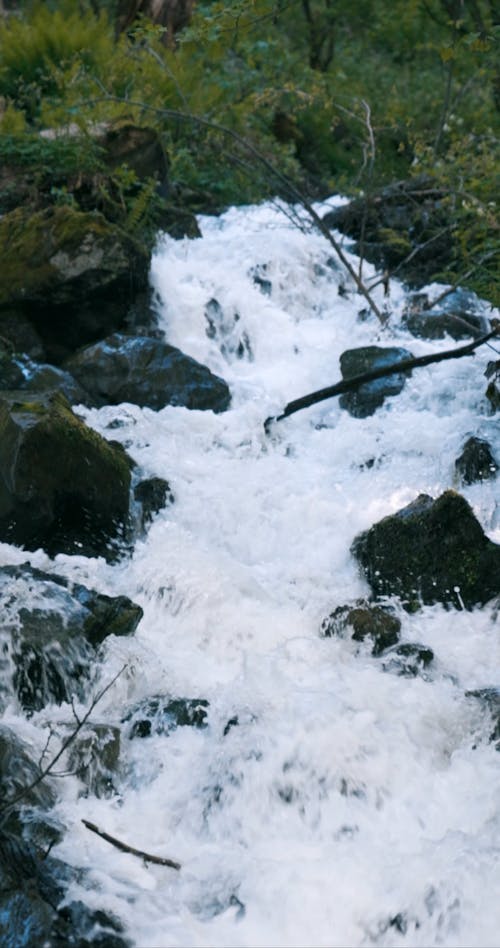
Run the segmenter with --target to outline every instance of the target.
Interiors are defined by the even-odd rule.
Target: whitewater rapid
[[[60,779],[57,812],[67,832],[52,854],[90,872],[70,895],[117,914],[137,948],[192,946],[499,946],[500,755],[488,741],[492,720],[467,691],[498,686],[499,631],[492,608],[463,613],[428,606],[412,617],[401,612],[402,640],[430,646],[436,658],[424,675],[411,679],[388,672],[367,646],[346,639],[320,638],[321,621],[336,607],[369,593],[349,549],[355,535],[424,492],[436,496],[455,484],[454,461],[470,434],[486,438],[500,452],[499,422],[484,397],[484,369],[495,353],[483,346],[474,356],[416,370],[401,393],[364,421],[352,417],[333,398],[279,422],[266,437],[262,424],[292,399],[340,380],[339,357],[345,349],[366,345],[402,345],[416,356],[452,347],[453,342],[416,340],[401,325],[404,289],[394,280],[386,299],[380,286],[374,296],[391,314],[386,330],[369,314],[324,238],[296,225],[278,204],[230,210],[220,218],[200,218],[201,240],[160,240],[151,273],[165,338],[224,378],[232,390],[232,408],[221,415],[170,406],[158,412],[131,405],[77,410],[100,434],[121,442],[145,475],[167,478],[176,500],[159,514],[130,557],[117,564],[75,556],[32,554],[2,544],[3,563],[27,562],[111,595],[126,594],[142,606],[145,615],[132,639],[109,638],[98,683],[102,686],[125,665],[125,670],[95,710],[93,720],[117,724],[139,700],[156,695],[207,699],[207,728],[180,727],[169,735],[122,741],[118,793],[107,800],[84,796],[75,778]],[[461,489],[490,538],[500,543],[497,482],[493,479]],[[3,719],[36,747],[43,747],[47,723],[68,722],[70,708],[49,706],[26,721],[11,706]],[[120,852],[84,829],[86,818],[132,846],[180,861],[179,873]],[[365,263],[362,275],[368,280],[375,271]]]

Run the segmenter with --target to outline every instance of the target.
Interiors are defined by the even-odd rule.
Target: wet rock
[[[344,394],[339,399],[340,406],[345,409],[354,417],[363,418],[370,416],[383,404],[386,397],[396,395],[403,389],[406,379],[412,373],[407,371],[390,375],[362,385],[355,391]],[[375,369],[391,366],[412,357],[412,353],[401,347],[387,347],[369,346],[344,351],[340,358],[340,366],[343,379],[348,379]]]
[[[46,353],[41,338],[30,321],[19,307],[5,308],[0,308],[0,337],[10,345],[12,353],[23,353],[35,360],[44,360]]]
[[[49,360],[57,362],[71,351],[118,328],[123,324],[128,306],[135,293],[147,285],[150,256],[149,251],[98,213],[84,213],[67,206],[55,206],[33,213],[27,208],[19,208],[0,218],[0,252],[3,260],[0,275],[0,309],[17,310],[28,318],[41,338]]]
[[[34,362],[24,354],[19,356],[8,350],[0,343],[0,390],[4,391],[13,390],[28,392],[61,392],[71,404],[84,404],[90,407],[94,405],[93,399],[76,381],[70,374],[52,365]]]
[[[158,224],[159,230],[164,231],[175,239],[181,239],[185,238],[193,239],[200,238],[202,235],[195,215],[189,210],[167,201],[165,208],[158,214]]]
[[[191,409],[210,410],[221,412],[227,409],[230,403],[230,394],[227,384],[220,378],[212,374],[210,370],[174,347],[154,338],[116,333],[101,342],[83,349],[65,363],[65,367],[90,394],[101,404],[116,404],[128,402],[158,410],[168,405],[183,406]]]
[[[375,596],[395,595],[400,596],[406,609],[415,610],[422,604],[441,603],[459,608],[471,609],[476,605],[485,603],[500,591],[500,547],[487,538],[467,501],[455,491],[448,491],[435,500],[424,494],[396,513],[386,517],[355,538],[351,550],[361,566]]]
[[[51,555],[77,552],[92,556],[116,557],[127,521],[129,508],[130,470],[124,454],[88,427],[74,415],[66,399],[59,393],[28,395],[23,391],[5,393],[0,399],[0,539],[31,549],[42,547]]]
[[[253,355],[249,338],[247,332],[240,327],[240,314],[232,310],[226,312],[217,299],[211,298],[205,306],[206,332],[207,337],[214,340],[219,347],[221,354],[229,361],[234,358],[253,360]]]
[[[106,637],[112,634],[120,636],[133,634],[143,614],[142,609],[126,597],[109,597],[79,584],[71,584],[62,577],[41,571],[25,565],[0,567],[0,607],[2,616],[0,639],[4,655],[9,654],[12,687],[23,708],[30,712],[40,709],[50,702],[60,704],[71,700],[73,695],[83,701],[96,656],[96,650]]]
[[[390,649],[385,653],[382,664],[384,670],[404,677],[415,677],[420,674],[430,665],[434,658],[434,655],[431,649],[418,643],[402,643]]]
[[[155,735],[167,735],[180,726],[189,726],[197,728],[205,728],[209,702],[203,699],[173,698],[166,698],[159,695],[142,701],[121,720],[129,724],[128,735],[131,739],[137,737],[143,738]]]
[[[398,642],[401,625],[400,620],[386,607],[374,605],[364,600],[359,600],[353,605],[339,606],[321,625],[321,634],[325,637],[339,636],[344,637],[349,634],[353,641],[360,642],[370,639],[372,646],[372,654],[378,656],[386,649]]]
[[[496,742],[497,750],[500,750],[500,689],[492,687],[474,690],[466,692],[466,697],[471,697],[476,699],[481,705],[491,716],[493,725],[493,729],[489,737],[490,742]]]
[[[432,281],[434,275],[448,266],[453,258],[454,242],[448,229],[449,221],[443,194],[432,178],[421,176],[409,180],[396,182],[376,192],[356,199],[327,213],[323,219],[330,228],[337,229],[355,239],[355,252],[362,252],[365,258],[382,269],[393,270],[398,267],[397,276],[413,286],[422,286]],[[407,259],[417,245],[422,245],[420,252]]]
[[[457,340],[473,337],[488,332],[489,324],[487,319],[479,310],[480,304],[476,294],[462,290],[456,290],[434,307],[430,306],[429,297],[424,293],[413,294],[409,299],[402,317],[402,323],[415,337],[429,339],[441,339],[447,336]]]
[[[33,813],[51,808],[55,802],[55,794],[50,782],[46,780],[36,783],[41,773],[40,766],[33,758],[33,751],[15,733],[12,729],[4,725],[0,725],[0,815],[2,819],[2,828],[10,832],[21,833],[25,822],[33,819]],[[23,799],[7,813],[2,813],[2,806],[17,798],[23,792]]]
[[[173,503],[174,497],[169,484],[165,479],[158,477],[151,477],[141,481],[134,487],[134,499],[141,504],[141,523],[143,530],[152,522],[154,515],[164,508],[169,503]]]
[[[486,390],[486,395],[494,412],[498,411],[500,408],[500,360],[489,362],[485,374],[486,378],[490,380]]]
[[[498,469],[498,465],[493,456],[488,442],[482,439],[472,436],[466,442],[460,455],[455,462],[455,470],[463,484],[467,485],[494,477]]]
[[[115,783],[119,765],[121,732],[120,728],[106,724],[91,724],[80,733],[71,746],[68,758],[68,769],[77,776],[84,786],[85,790],[85,795],[92,794],[100,798],[108,797],[116,792]]]

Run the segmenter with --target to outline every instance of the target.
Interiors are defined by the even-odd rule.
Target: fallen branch
[[[99,836],[121,851],[135,856],[140,858],[144,861],[159,865],[165,866],[176,870],[180,870],[181,864],[173,860],[144,852],[133,847],[121,841],[100,829],[92,822],[82,819],[82,823],[91,831]]]
[[[282,413],[275,417],[271,416],[265,421],[264,428],[268,434],[274,421],[279,421],[297,412],[323,400],[355,390],[363,384],[394,374],[407,372],[413,369],[442,361],[472,355],[475,349],[484,344],[491,338],[500,332],[497,326],[489,333],[464,346],[439,353],[406,359],[389,366],[379,368],[341,381],[333,385],[314,392],[288,403]]]

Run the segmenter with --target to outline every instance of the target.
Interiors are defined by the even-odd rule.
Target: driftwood
[[[335,384],[289,402],[280,415],[268,418],[265,422],[264,426],[265,432],[269,433],[273,422],[282,420],[298,411],[306,408],[323,400],[355,390],[363,384],[394,374],[407,372],[413,369],[446,360],[464,357],[473,354],[474,350],[499,333],[499,327],[495,327],[491,332],[478,338],[473,342],[461,347],[435,354],[412,358],[399,361],[390,366],[382,367],[341,381]]]
[[[121,851],[135,856],[141,858],[144,862],[148,862],[159,865],[165,866],[176,870],[180,870],[181,864],[173,860],[144,852],[133,847],[121,841],[100,829],[92,822],[82,819],[82,823],[91,831],[99,836]]]

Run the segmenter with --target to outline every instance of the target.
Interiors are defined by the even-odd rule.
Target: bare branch
[[[92,822],[82,819],[82,822],[88,829],[102,838],[118,849],[126,853],[131,854],[142,859],[147,862],[168,867],[176,870],[180,870],[181,864],[173,860],[163,857],[157,856],[135,848],[121,841],[100,829]]]
[[[62,744],[60,749],[50,762],[38,775],[31,783],[11,799],[0,804],[0,814],[9,812],[12,808],[20,802],[47,777],[50,775],[55,776],[53,772],[55,766],[67,749],[73,742],[90,717],[94,709],[104,696],[111,688],[128,666],[124,665],[113,678],[93,699],[88,710],[78,723],[75,728],[69,736]]]
[[[264,425],[265,432],[269,434],[273,422],[282,420],[298,411],[324,400],[357,389],[363,384],[394,374],[407,372],[413,369],[442,361],[471,355],[477,347],[488,342],[491,338],[499,334],[499,327],[496,327],[489,333],[462,347],[435,354],[412,358],[396,362],[392,365],[373,370],[344,380],[326,388],[317,391],[290,402],[286,405],[284,411],[279,416],[268,418]]]

